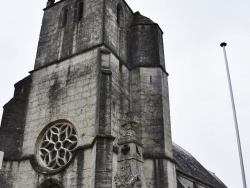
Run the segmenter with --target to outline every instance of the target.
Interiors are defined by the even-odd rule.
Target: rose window
[[[51,127],[47,130],[42,138],[39,149],[39,154],[43,164],[48,168],[52,170],[60,169],[61,168],[65,166],[71,159],[72,158],[77,145],[77,137],[75,129],[69,124],[67,123],[61,123],[55,125]]]

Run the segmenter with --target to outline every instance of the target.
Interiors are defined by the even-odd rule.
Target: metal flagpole
[[[0,151],[0,171],[2,168],[2,164],[3,160],[4,152]]]
[[[231,81],[231,79],[229,69],[227,57],[226,51],[225,47],[228,45],[224,42],[220,44],[220,45],[223,49],[225,60],[226,67],[228,80],[230,92],[231,99],[233,112],[234,117],[235,127],[237,139],[239,155],[241,167],[242,177],[243,183],[243,187],[246,188],[247,188],[246,180],[245,175],[243,159],[241,146],[239,130],[238,125],[237,117],[236,112],[234,99],[232,86]]]

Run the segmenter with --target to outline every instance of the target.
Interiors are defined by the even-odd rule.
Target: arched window
[[[64,28],[66,26],[68,17],[68,9],[69,8],[65,7],[61,10],[60,19],[60,28]]]
[[[83,7],[84,9],[83,5],[84,7],[83,2],[80,2],[78,5],[78,21],[81,21],[83,17]]]
[[[78,22],[82,20],[83,19],[84,9],[84,4],[82,0],[81,0],[77,2],[75,8],[75,14],[74,18],[75,22]]]
[[[118,5],[117,8],[117,25],[120,27],[124,26],[123,25],[123,11],[121,5]]]

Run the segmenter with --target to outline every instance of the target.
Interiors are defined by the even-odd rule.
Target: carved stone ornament
[[[123,123],[121,126],[124,131],[124,132],[119,140],[120,140],[120,142],[131,140],[135,140],[139,141],[140,139],[137,137],[136,132],[138,128],[139,124],[139,122],[138,118],[134,116],[132,112],[127,112],[123,120],[122,119]]]
[[[72,158],[75,150],[77,146],[78,141],[75,129],[68,123],[59,123],[52,126],[45,132],[40,141],[39,148],[39,155],[42,165],[51,170],[57,170],[63,168]]]
[[[126,160],[124,161],[123,161],[121,166],[119,170],[120,171],[119,176],[117,173],[116,175],[114,179],[115,179],[115,182],[116,188],[141,188],[142,186],[141,178],[140,175],[136,174],[134,175],[132,172],[131,166],[127,160]]]
[[[121,126],[124,128],[122,129],[128,130],[132,130],[130,129],[134,130],[138,127],[139,121],[138,117],[135,117],[132,112],[127,112],[129,113],[126,113],[124,118],[123,121],[122,119],[123,123]]]
[[[139,124],[138,118],[134,117],[132,113],[128,112],[129,113],[126,113],[121,126],[123,128],[124,132],[118,140],[119,149],[118,158],[118,166],[117,173],[114,179],[115,181],[116,188],[142,188],[144,184],[143,185],[144,180],[142,170],[142,158],[140,153],[138,147],[141,147],[140,141],[136,134]]]

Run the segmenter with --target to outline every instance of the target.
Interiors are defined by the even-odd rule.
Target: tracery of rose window
[[[77,135],[75,129],[68,123],[60,123],[52,126],[46,131],[42,138],[40,142],[39,149],[39,155],[42,162],[44,166],[52,170],[56,170],[61,168],[65,166],[72,158],[78,142]]]

